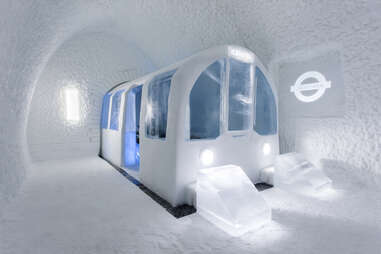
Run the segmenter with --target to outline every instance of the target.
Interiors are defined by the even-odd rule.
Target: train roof
[[[264,69],[265,75],[268,76],[266,70],[261,62],[255,54],[250,50],[240,46],[234,45],[223,45],[217,46],[202,51],[175,63],[155,71],[133,80],[120,83],[115,86],[107,92],[112,93],[122,89],[127,89],[132,86],[146,83],[159,74],[176,69],[179,70],[182,66],[191,61],[195,59],[207,59],[214,58],[233,57],[241,61],[251,63],[255,61]]]

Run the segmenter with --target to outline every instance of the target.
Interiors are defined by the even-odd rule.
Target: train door
[[[122,135],[122,166],[129,169],[135,170],[139,170],[140,162],[140,151],[139,128],[141,107],[142,85],[132,88],[125,94],[124,127]]]

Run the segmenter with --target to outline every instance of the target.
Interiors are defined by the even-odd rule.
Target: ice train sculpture
[[[180,62],[135,80],[123,83],[109,91],[104,97],[101,124],[101,156],[105,159],[136,177],[147,187],[174,206],[185,204],[195,205],[202,210],[211,211],[211,209],[202,209],[200,201],[197,205],[197,197],[205,205],[205,196],[198,196],[210,192],[214,202],[226,202],[223,206],[227,215],[211,214],[233,228],[246,224],[237,218],[243,218],[242,209],[237,214],[237,207],[227,204],[235,197],[243,201],[247,198],[244,193],[251,193],[249,199],[256,201],[263,199],[251,184],[262,181],[263,169],[273,165],[276,157],[279,153],[278,142],[277,100],[274,86],[266,69],[254,53],[244,48],[236,46],[219,46],[199,53]],[[266,208],[265,200],[257,203],[259,217],[271,219],[271,210]],[[242,188],[238,191],[221,190],[227,185]],[[221,173],[226,184],[217,183],[219,168]],[[243,185],[228,185],[235,181],[243,182]],[[248,208],[254,214],[255,203]],[[214,179],[209,183],[207,179]]]

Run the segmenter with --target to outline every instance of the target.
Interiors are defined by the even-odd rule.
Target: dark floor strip
[[[168,202],[149,189],[145,186],[138,180],[126,172],[126,171],[119,167],[109,162],[108,163],[112,166],[126,178],[132,183],[137,186],[141,190],[150,197],[157,203],[167,210],[168,212],[176,218],[180,218],[194,213],[196,212],[196,208],[192,206],[188,205],[182,205],[175,207],[174,207]]]
[[[266,183],[256,183],[255,186],[256,188],[259,192],[272,188],[273,186]]]

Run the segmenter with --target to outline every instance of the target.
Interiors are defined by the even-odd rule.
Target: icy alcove
[[[109,89],[118,83],[133,79],[153,69],[152,65],[136,46],[115,34],[104,32],[93,32],[89,31],[75,36],[64,43],[50,59],[39,80],[36,85],[29,115],[27,131],[29,150],[32,161],[42,161],[93,156],[98,153],[100,144],[99,135],[101,104],[103,94]],[[66,89],[75,89],[78,94],[78,103],[65,100],[65,93]],[[78,114],[77,121],[71,121],[67,111],[72,108]]]

